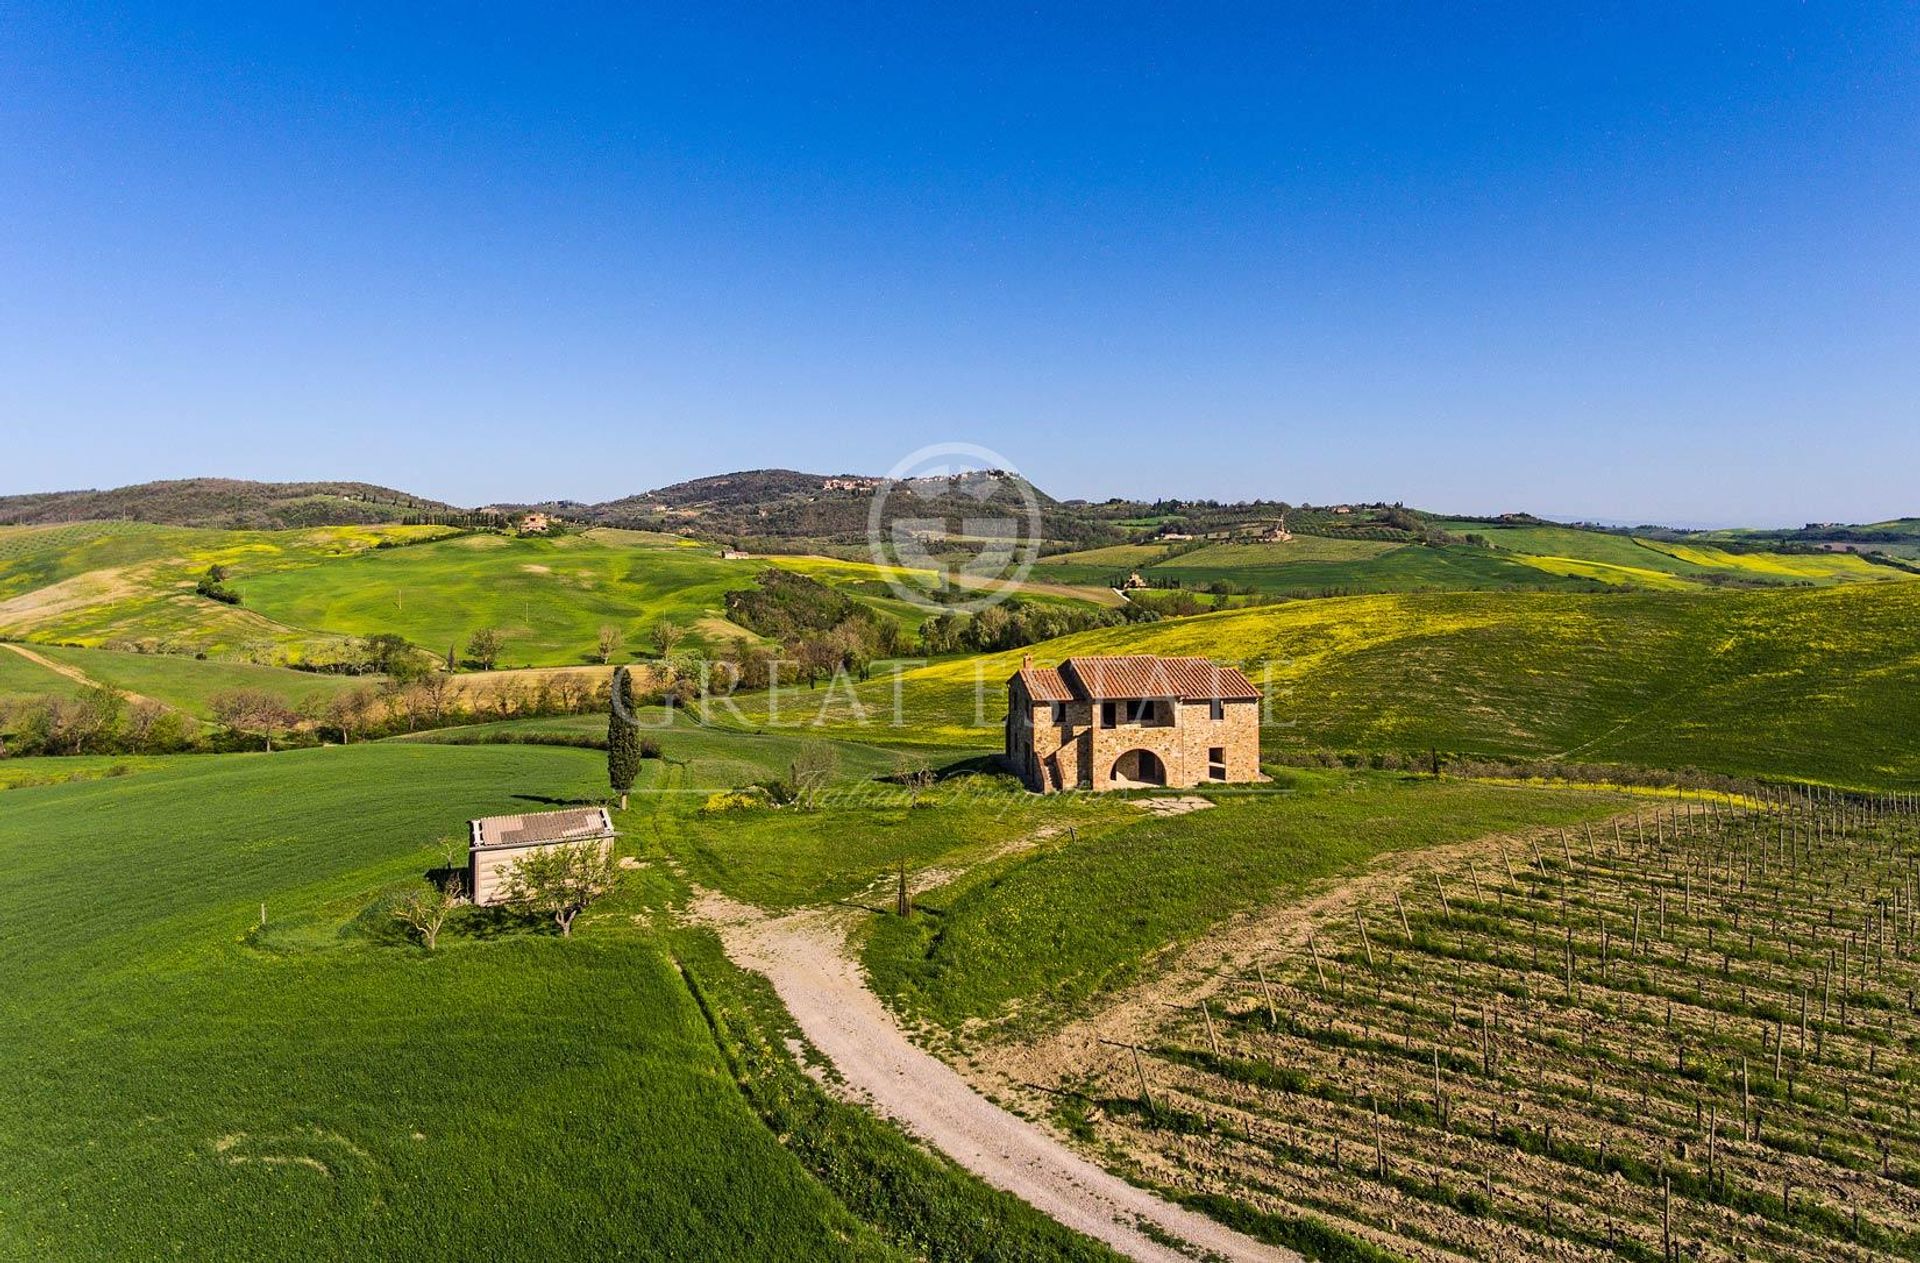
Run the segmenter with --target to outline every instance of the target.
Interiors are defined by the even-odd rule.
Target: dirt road
[[[98,687],[100,682],[76,667],[56,661],[16,643],[0,641],[0,646],[10,650],[33,663],[88,688]],[[136,703],[148,702],[152,700],[141,694],[123,689],[119,690],[129,702]]]
[[[811,1044],[827,1057],[847,1084],[872,1106],[995,1187],[1011,1192],[1065,1225],[1146,1263],[1188,1263],[1196,1257],[1297,1262],[1301,1256],[1254,1240],[1125,1182],[1076,1154],[1043,1129],[1003,1109],[978,1094],[951,1067],[914,1045],[867,986],[847,948],[844,910],[806,911],[775,918],[709,891],[696,899],[693,913],[718,931],[732,960],[767,977]],[[1189,1244],[1185,1252],[1163,1242],[1169,1237]]]

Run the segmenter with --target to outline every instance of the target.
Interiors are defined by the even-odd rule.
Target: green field
[[[1090,999],[1135,979],[1176,947],[1252,908],[1301,891],[1310,882],[1353,870],[1379,854],[1477,838],[1491,833],[1593,820],[1620,810],[1623,799],[1608,794],[1521,789],[1376,776],[1293,772],[1276,789],[1218,796],[1214,809],[1161,819],[1141,818],[1086,831],[1071,845],[1055,844],[1003,866],[984,866],[922,901],[923,918],[877,920],[864,958],[877,988],[909,1011],[954,1029],[977,1018],[1029,1027],[1086,1011]]]
[[[1144,652],[1199,655],[1244,665],[1269,696],[1265,749],[1451,752],[1572,759],[1808,779],[1869,788],[1920,785],[1920,722],[1908,700],[1920,678],[1920,648],[1911,631],[1920,617],[1920,586],[1894,583],[1779,592],[1566,594],[1484,593],[1387,595],[1285,604],[1077,634],[1032,649],[1043,664],[1076,654]],[[920,667],[903,676],[900,737],[977,749],[997,747],[1005,681],[1020,662],[1018,651]],[[797,691],[784,696],[787,715],[818,715],[847,732],[859,728],[849,701]],[[871,723],[889,718],[893,681],[877,680],[859,692]]]
[[[120,523],[89,523],[55,527],[0,528],[0,634],[43,643],[120,646],[231,659],[294,661],[336,648],[347,638],[394,632],[438,657],[463,648],[474,631],[490,627],[504,636],[501,666],[553,666],[596,662],[599,630],[610,625],[623,634],[622,661],[652,653],[650,634],[661,621],[677,622],[690,633],[687,645],[710,648],[759,639],[725,617],[725,592],[750,586],[770,566],[806,573],[915,631],[931,612],[898,596],[886,582],[890,573],[870,563],[807,555],[724,560],[713,546],[672,535],[603,529],[548,538],[453,532],[435,527],[364,526],[278,532],[201,530]],[[1020,591],[1025,600],[1073,604],[1117,604],[1110,593],[1036,582]],[[198,596],[193,586],[213,565],[224,566],[244,602],[237,607]]]
[[[0,645],[0,698],[42,695],[72,696],[79,692],[83,686]]]
[[[1910,576],[1846,553],[1798,554],[1733,551],[1708,545],[1668,544],[1606,532],[1550,525],[1506,525],[1442,519],[1435,525],[1455,535],[1483,535],[1493,548],[1456,544],[1435,547],[1385,541],[1301,535],[1286,543],[1218,542],[1192,546],[1137,544],[1051,555],[1041,562],[1044,572],[1078,584],[1104,583],[1130,571],[1194,588],[1221,582],[1272,596],[1305,597],[1366,593],[1519,589],[1576,590],[1621,587],[1655,590],[1695,590],[1714,583],[1782,586],[1899,580]]]
[[[1519,590],[1589,590],[1604,585],[1589,576],[1555,574],[1529,564],[1526,558],[1463,545],[1432,547],[1372,541],[1323,540],[1302,536],[1293,542],[1313,541],[1300,553],[1289,552],[1293,545],[1217,544],[1149,566],[1135,567],[1149,580],[1171,581],[1190,589],[1220,583],[1276,597],[1304,598],[1378,592]],[[1118,568],[1061,562],[1046,567],[1046,573],[1070,582],[1089,584],[1112,580]]]
[[[1675,544],[1612,533],[1556,526],[1509,526],[1446,520],[1440,527],[1457,534],[1476,533],[1487,537],[1496,548],[1515,554],[1517,559],[1551,573],[1579,574],[1622,585],[1658,588],[1685,588],[1717,579],[1780,585],[1797,583],[1828,584],[1901,580],[1902,572],[1868,562],[1848,553],[1802,554],[1730,551],[1712,546]]]
[[[535,925],[470,913],[432,956],[398,937],[384,902],[440,863],[467,816],[595,795],[605,764],[595,753],[527,747],[470,749],[393,743],[264,755],[183,756],[119,778],[4,791],[0,859],[12,878],[0,892],[0,1074],[0,1257],[79,1260],[489,1257],[872,1258],[1105,1257],[1020,1205],[980,1187],[864,1115],[823,1096],[778,1051],[778,1017],[761,991],[731,971],[705,936],[663,928],[658,915],[675,890],[656,867],[631,872],[621,895],[587,913],[569,941]],[[647,851],[644,828],[627,845]]]
[[[224,662],[177,656],[33,645],[32,651],[50,660],[75,668],[92,680],[110,685],[124,692],[144,696],[202,719],[212,719],[211,700],[219,693],[241,688],[265,691],[294,707],[307,700],[378,683],[372,679],[315,673],[239,662]],[[65,678],[45,672],[69,689],[79,686]],[[0,649],[0,657],[20,659],[9,650]],[[11,692],[4,677],[0,677],[0,692]],[[55,693],[59,689],[24,690]]]

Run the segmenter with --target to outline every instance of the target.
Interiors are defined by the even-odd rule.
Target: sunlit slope
[[[1387,595],[1295,603],[1080,634],[1034,647],[1036,660],[1050,664],[1070,655],[1139,652],[1201,655],[1244,666],[1271,696],[1265,748],[1482,752],[1792,776],[1856,785],[1920,784],[1920,586],[1898,583],[1807,590],[1706,594],[1624,593],[1607,596],[1518,593]],[[902,681],[903,736],[977,748],[998,745],[1004,683],[1021,656],[1009,653],[919,668]],[[823,713],[835,724],[855,722],[852,700],[802,691],[783,697],[782,720]],[[859,694],[871,723],[888,722],[892,683],[875,682]]]
[[[429,526],[343,526],[284,531],[215,530],[116,522],[90,522],[49,526],[0,528],[0,635],[38,641],[88,644],[138,643],[150,649],[226,653],[326,639],[317,629],[290,626],[263,615],[250,605],[228,605],[194,594],[195,583],[215,564],[251,576],[316,565],[436,539],[448,530]]]
[[[536,538],[454,533],[437,527],[333,527],[299,531],[224,531],[114,523],[81,523],[47,527],[0,529],[0,635],[31,641],[295,661],[349,637],[392,632],[440,655],[487,627],[504,636],[501,664],[551,666],[596,661],[599,628],[612,625],[623,633],[628,652],[648,648],[651,630],[663,620],[675,621],[708,646],[753,636],[725,618],[725,592],[750,586],[770,565],[804,572],[917,629],[926,611],[895,596],[884,571],[872,564],[821,557],[722,559],[716,547],[669,535],[612,530]],[[225,604],[195,593],[195,583],[215,564],[224,567],[243,604]],[[1118,602],[1113,595],[1035,583],[1021,594],[1032,600]]]
[[[0,1258],[42,1260],[257,1259],[896,1258],[814,1179],[751,1111],[667,945],[641,925],[647,878],[629,876],[624,905],[567,942],[540,933],[461,938],[429,957],[397,938],[386,901],[440,863],[466,817],[604,792],[604,762],[591,751],[374,745],[255,756],[189,756],[134,776],[0,793],[1,926],[12,928],[0,957],[0,1066],[8,1084],[0,1108]]]

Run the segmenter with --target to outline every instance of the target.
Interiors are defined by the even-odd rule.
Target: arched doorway
[[[1164,786],[1168,782],[1164,762],[1151,751],[1143,749],[1133,749],[1125,752],[1116,759],[1111,771],[1111,781],[1117,784],[1128,783]]]

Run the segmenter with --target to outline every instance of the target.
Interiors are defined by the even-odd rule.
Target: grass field
[[[1707,545],[1672,545],[1611,533],[1548,525],[1506,526],[1451,519],[1436,524],[1457,535],[1472,533],[1487,537],[1493,549],[1453,544],[1442,547],[1302,535],[1286,543],[1220,542],[1180,551],[1165,544],[1122,545],[1050,556],[1041,561],[1046,572],[1077,583],[1101,583],[1130,570],[1177,581],[1192,588],[1220,581],[1275,596],[1307,597],[1342,594],[1455,590],[1635,588],[1649,590],[1695,590],[1714,582],[1774,585],[1896,581],[1908,576],[1848,554],[1792,554],[1735,552]]]
[[[237,662],[198,660],[189,657],[32,645],[32,652],[130,694],[145,696],[202,719],[212,719],[211,699],[221,692],[241,688],[265,691],[290,705],[377,683],[369,679],[315,673]],[[80,687],[64,677],[57,677],[69,688]],[[19,657],[8,650],[0,649],[0,657]],[[12,691],[0,677],[0,693]]]
[[[897,596],[886,582],[889,573],[869,563],[809,556],[724,560],[714,547],[675,536],[605,529],[549,538],[457,533],[433,527],[366,526],[279,532],[195,530],[120,523],[86,523],[54,527],[0,528],[0,635],[96,647],[120,643],[225,658],[292,660],[352,637],[391,631],[440,657],[484,627],[503,633],[501,665],[548,666],[596,662],[599,628],[612,625],[624,634],[623,660],[651,652],[650,632],[669,619],[691,631],[690,645],[714,646],[758,639],[725,617],[724,592],[749,586],[770,566],[806,573],[897,619],[910,634],[930,612]],[[1021,588],[1022,599],[1069,604],[1118,604],[1111,593],[1037,581]],[[196,595],[193,585],[215,564],[225,566],[244,603],[236,607]]]
[[[1215,545],[1150,566],[1106,567],[1053,558],[1044,571],[1071,583],[1104,583],[1122,569],[1140,569],[1144,577],[1177,581],[1182,587],[1199,588],[1218,582],[1272,596],[1303,598],[1360,593],[1532,589],[1586,590],[1602,585],[1590,577],[1553,574],[1526,563],[1523,558],[1463,545],[1430,547],[1371,541],[1339,541],[1300,536],[1290,545]],[[1302,542],[1307,546],[1300,552],[1288,551]]]
[[[1809,583],[1818,585],[1901,580],[1901,572],[1873,564],[1848,553],[1796,554],[1733,551],[1704,545],[1681,545],[1611,533],[1554,526],[1505,526],[1458,521],[1440,523],[1448,531],[1480,534],[1528,564],[1560,574],[1580,573],[1616,584],[1654,588],[1690,587],[1714,579],[1770,583]]]
[[[73,696],[82,689],[83,685],[26,658],[0,645],[0,697],[17,697],[42,695]]]
[[[595,753],[519,746],[469,749],[395,743],[272,754],[180,757],[124,777],[5,791],[0,820],[0,1018],[9,1034],[0,1044],[0,1257],[81,1260],[491,1257],[874,1258],[1102,1257],[1101,1253],[817,1091],[779,1050],[779,1017],[700,935],[658,928],[673,886],[657,868],[631,873],[620,896],[583,916],[574,939],[471,914],[431,956],[397,937],[384,901],[445,859],[441,838],[460,836],[465,816],[593,796],[603,788],[604,762]]]
[[[1202,655],[1244,666],[1269,694],[1265,748],[1419,752],[1428,750],[1574,759],[1812,779],[1865,787],[1920,785],[1920,743],[1907,697],[1920,681],[1920,651],[1911,630],[1920,614],[1920,586],[1892,583],[1793,591],[1707,594],[1623,593],[1605,596],[1501,593],[1372,596],[1287,604],[1076,634],[1031,650],[1045,664],[1076,654],[1143,652]],[[1005,681],[1021,660],[1020,651],[915,668],[900,680],[903,725],[889,736],[979,749],[998,747]],[[848,698],[798,690],[782,698],[788,716],[818,715],[847,732],[859,728]],[[870,723],[889,720],[894,683],[878,679],[859,691]]]
[[[100,645],[123,640],[179,650],[204,650],[225,654],[329,639],[320,630],[286,626],[249,609],[209,600],[193,593],[195,582],[215,564],[257,575],[431,541],[450,533],[439,527],[349,526],[273,532],[208,530],[110,522],[0,529],[0,633],[37,640]]]
[[[955,1029],[973,1020],[1025,1027],[1083,1013],[1099,994],[1134,979],[1173,949],[1248,909],[1297,892],[1307,883],[1349,870],[1382,853],[1468,839],[1494,832],[1592,819],[1620,810],[1620,799],[1605,794],[1521,789],[1376,776],[1304,772],[1286,775],[1278,789],[1219,796],[1213,809],[1159,819],[1122,806],[1133,819],[1086,831],[1070,845],[1053,845],[999,867],[985,866],[921,901],[923,917],[877,921],[864,958],[878,990],[916,1015]]]

